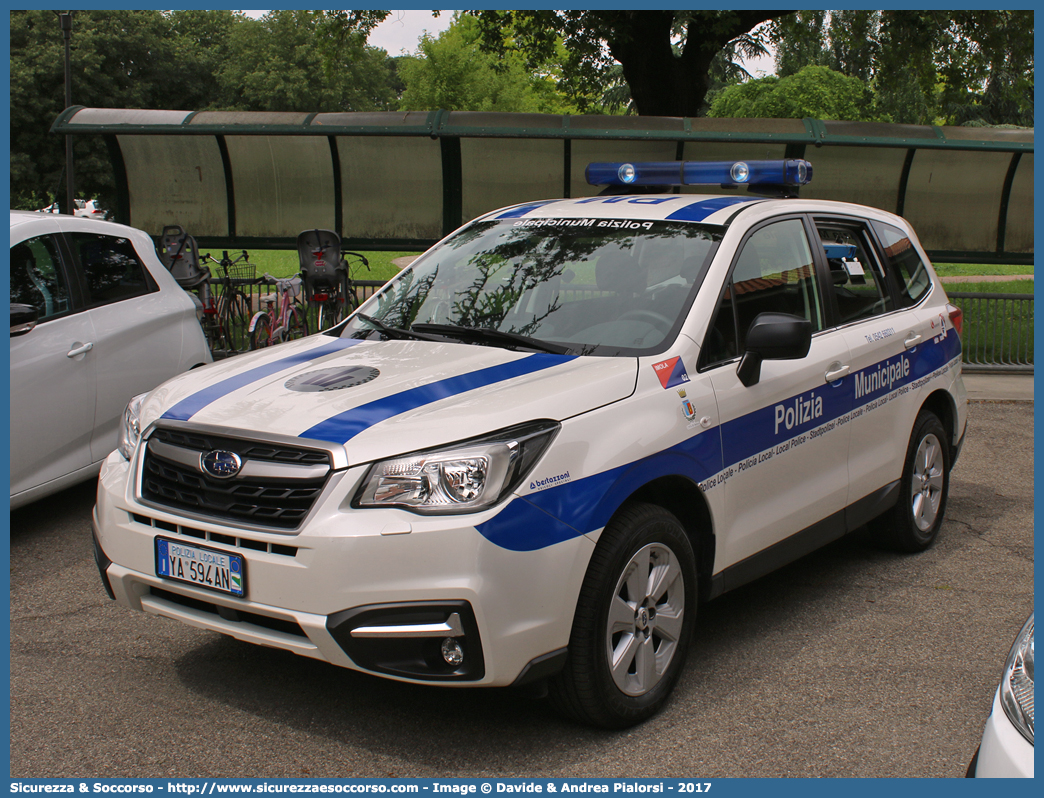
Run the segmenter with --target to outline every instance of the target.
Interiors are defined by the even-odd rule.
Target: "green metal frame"
[[[50,132],[61,135],[101,135],[105,139],[117,187],[116,219],[130,220],[128,178],[116,136],[162,134],[216,137],[225,171],[228,208],[228,236],[198,238],[201,245],[208,247],[286,248],[296,245],[292,238],[240,238],[236,236],[235,191],[225,136],[324,136],[329,140],[335,192],[335,230],[343,235],[344,212],[337,138],[345,136],[426,137],[439,141],[442,158],[442,231],[444,235],[461,225],[463,200],[461,138],[562,139],[563,196],[570,197],[573,140],[676,141],[679,158],[685,144],[697,142],[783,144],[787,158],[805,158],[812,149],[823,147],[869,147],[907,150],[894,211],[903,216],[909,175],[917,150],[946,150],[1012,153],[1004,185],[994,252],[928,252],[933,259],[943,262],[1033,263],[1033,254],[1004,252],[1008,205],[1016,171],[1022,155],[1034,153],[1033,141],[948,139],[941,128],[934,126],[895,126],[924,135],[883,137],[831,133],[825,120],[802,119],[803,132],[784,133],[694,130],[691,118],[657,119],[650,128],[619,128],[620,118],[604,117],[614,125],[601,127],[591,122],[599,117],[557,116],[557,126],[525,126],[513,127],[452,124],[453,113],[443,110],[427,112],[422,123],[406,125],[335,125],[315,122],[317,114],[308,114],[300,124],[195,124],[199,112],[188,113],[179,124],[79,124],[71,121],[84,106],[73,106],[60,113]],[[435,242],[424,240],[343,238],[345,245],[355,249],[384,250],[421,250]]]

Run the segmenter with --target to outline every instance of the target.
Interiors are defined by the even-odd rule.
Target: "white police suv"
[[[966,394],[961,378],[960,311],[949,303],[913,231],[903,219],[874,208],[782,197],[812,176],[809,163],[790,162],[607,164],[589,166],[589,181],[610,187],[597,197],[527,203],[489,213],[445,238],[334,331],[191,371],[129,402],[120,447],[103,465],[95,514],[95,552],[106,590],[123,605],[350,668],[406,681],[452,685],[518,685],[546,679],[554,704],[581,721],[608,727],[632,725],[655,713],[675,686],[691,643],[696,606],[871,522],[888,543],[910,552],[930,546],[943,521],[949,478],[966,426]],[[755,185],[778,198],[643,192],[642,188],[680,182]]]

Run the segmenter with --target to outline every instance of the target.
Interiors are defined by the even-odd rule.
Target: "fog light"
[[[458,667],[463,663],[464,657],[463,650],[455,638],[445,638],[442,642],[441,647],[441,651],[444,661],[449,665],[453,667]]]

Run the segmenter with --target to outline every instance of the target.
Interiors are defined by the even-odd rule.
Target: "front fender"
[[[482,534],[493,543],[514,550],[529,551],[602,529],[622,505],[643,487],[666,477],[682,477],[697,485],[722,469],[720,434],[715,430],[696,435],[671,448],[622,466],[568,483],[514,499],[495,517],[477,527]]]

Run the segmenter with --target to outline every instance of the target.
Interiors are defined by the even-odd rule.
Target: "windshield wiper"
[[[570,351],[569,347],[544,341],[517,333],[503,331],[487,327],[478,328],[444,324],[421,323],[413,325],[412,330],[424,331],[446,336],[481,342],[508,344],[555,354],[565,354]]]
[[[411,340],[420,340],[438,342],[444,342],[443,338],[433,335],[429,335],[398,327],[390,326],[385,324],[379,320],[362,313],[357,312],[354,316],[373,326],[377,330],[389,338]]]

